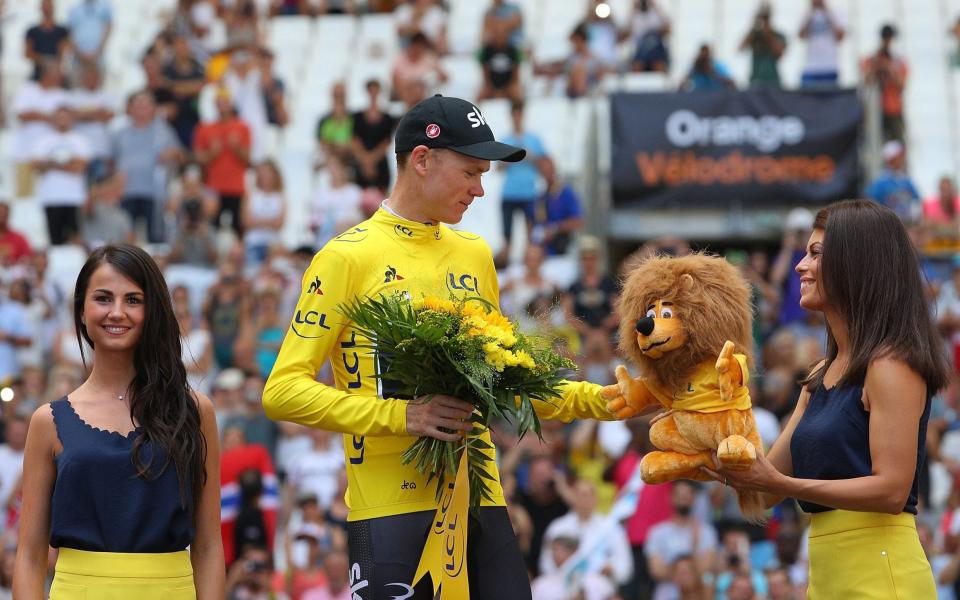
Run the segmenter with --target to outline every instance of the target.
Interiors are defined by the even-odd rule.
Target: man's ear
[[[688,273],[685,273],[680,276],[679,283],[679,287],[680,291],[686,292],[692,289],[694,285],[694,281],[692,276]]]
[[[432,160],[430,149],[423,145],[418,145],[411,151],[408,164],[419,176],[425,176],[428,167],[428,163]]]

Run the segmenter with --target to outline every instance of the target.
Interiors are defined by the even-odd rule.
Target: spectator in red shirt
[[[0,200],[0,264],[4,267],[8,267],[32,255],[32,250],[28,241],[21,233],[9,227],[9,218],[10,210],[9,203],[5,200]]]
[[[240,210],[242,199],[245,193],[245,173],[250,164],[251,133],[249,127],[238,117],[229,95],[224,89],[217,94],[216,102],[219,118],[215,121],[199,125],[195,131],[193,149],[198,163],[204,168],[206,185],[219,195],[219,205],[214,223],[215,227],[219,225],[224,214],[229,214],[232,227],[238,236],[242,236],[242,228]]]

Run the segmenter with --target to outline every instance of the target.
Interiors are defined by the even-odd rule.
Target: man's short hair
[[[396,153],[396,162],[398,171],[403,171],[408,163],[411,152]]]

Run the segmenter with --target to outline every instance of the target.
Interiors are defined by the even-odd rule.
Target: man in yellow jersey
[[[359,297],[398,294],[416,298],[426,295],[480,296],[499,306],[499,293],[491,249],[479,236],[446,228],[445,223],[458,223],[473,200],[484,195],[480,176],[489,170],[491,160],[518,161],[526,151],[496,141],[479,108],[459,98],[435,96],[418,103],[401,119],[396,134],[398,176],[394,191],[373,217],[332,240],[317,253],[303,278],[300,300],[264,392],[263,403],[267,416],[343,433],[348,483],[347,495],[351,590],[355,600],[433,598],[429,577],[410,587],[437,505],[434,486],[412,465],[402,465],[401,455],[419,435],[453,442],[471,426],[466,421],[474,408],[464,400],[436,395],[427,402],[400,397],[375,377],[383,357],[363,348],[367,342],[336,309],[344,302]],[[469,523],[467,563],[471,600],[530,599],[529,581],[506,511],[498,474],[492,462],[492,502],[485,502]],[[539,417],[569,420],[577,418],[611,419],[597,384],[572,382],[564,384],[563,397],[554,404],[540,403],[536,406]],[[332,363],[335,388],[316,382],[316,375],[326,360]]]

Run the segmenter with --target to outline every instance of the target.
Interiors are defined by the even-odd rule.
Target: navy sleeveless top
[[[872,467],[869,440],[869,413],[864,409],[861,401],[863,389],[862,384],[837,386],[828,390],[821,384],[811,396],[806,409],[794,432],[790,444],[794,477],[807,479],[832,480],[853,478],[872,475]],[[902,512],[917,514],[917,507],[919,475],[925,459],[925,440],[931,402],[928,394],[919,424],[916,469],[910,493]],[[812,513],[827,511],[832,508],[798,500],[800,506],[805,512]]]
[[[54,421],[63,450],[55,459],[57,473],[51,504],[51,546],[82,550],[125,553],[164,553],[184,550],[193,541],[192,496],[188,489],[186,506],[182,507],[175,465],[171,462],[160,476],[148,481],[138,475],[132,461],[132,445],[141,431],[135,430],[126,436],[94,427],[81,420],[66,397],[51,403]],[[153,458],[151,472],[157,473],[167,457],[165,451],[149,442],[141,448],[142,461],[146,464]]]

